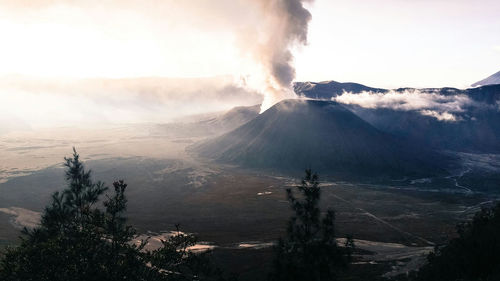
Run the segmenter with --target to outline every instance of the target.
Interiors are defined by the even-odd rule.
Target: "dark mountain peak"
[[[288,99],[280,102],[271,107],[268,111],[273,112],[278,112],[282,114],[290,114],[294,115],[307,113],[310,114],[319,114],[323,111],[336,111],[351,112],[337,102],[325,100],[301,99]]]
[[[349,178],[378,177],[409,175],[431,175],[435,165],[424,163],[429,154],[421,149],[407,149],[400,141],[389,135],[380,131],[361,119],[343,106],[335,102],[314,100],[295,99],[282,101],[247,123],[221,136],[200,143],[191,147],[201,155],[222,162],[237,164],[244,167],[298,173],[305,168],[310,167],[324,175],[331,175]]]
[[[500,84],[500,71],[499,71],[494,74],[486,78],[475,83],[471,85],[473,87],[491,85]]]

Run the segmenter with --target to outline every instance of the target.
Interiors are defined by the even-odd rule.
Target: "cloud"
[[[443,95],[433,92],[423,92],[419,90],[406,90],[402,92],[392,90],[386,93],[362,92],[358,94],[347,92],[339,96],[332,98],[332,100],[345,104],[357,105],[366,108],[385,108],[403,111],[417,111],[423,115],[433,117],[441,121],[459,121],[460,119],[454,114],[464,112],[465,107],[474,105],[476,103],[465,95]]]
[[[439,112],[432,110],[421,110],[420,113],[425,116],[428,116],[433,117],[440,121],[448,121],[452,122],[457,121],[457,117],[454,115],[448,112]]]

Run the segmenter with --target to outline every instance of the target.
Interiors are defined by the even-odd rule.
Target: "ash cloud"
[[[429,116],[441,121],[452,122],[460,121],[460,117],[456,114],[464,112],[466,107],[473,106],[477,103],[465,95],[442,95],[438,93],[430,92],[424,92],[417,90],[408,90],[401,92],[391,90],[386,93],[362,92],[357,94],[346,92],[339,96],[333,97],[332,100],[344,104],[357,105],[364,108],[384,108],[402,111],[418,111],[421,115]]]

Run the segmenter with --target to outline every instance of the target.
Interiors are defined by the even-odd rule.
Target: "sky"
[[[406,86],[417,87],[435,87],[450,86],[463,88],[500,70],[500,1],[481,0],[477,1],[459,0],[380,0],[322,1],[318,0],[311,11],[313,18],[309,30],[309,44],[297,58],[297,79],[302,80],[334,80],[358,82],[379,87],[393,88]]]
[[[0,0],[0,124],[20,124],[37,127],[65,124],[70,120],[78,124],[84,119],[100,122],[104,120],[161,122],[178,115],[229,109],[234,106],[261,103],[264,110],[279,100],[293,96],[290,85],[292,81],[325,81],[356,82],[375,87],[391,88],[406,87],[452,87],[463,88],[500,70],[500,1],[496,0],[378,0],[163,0]],[[157,77],[152,79],[137,79],[142,77]]]
[[[202,77],[222,75],[257,77],[261,70],[253,58],[246,53],[244,36],[254,31],[261,16],[252,1],[234,0],[149,1],[119,0],[96,1],[20,0],[0,0],[0,34],[2,41],[0,48],[0,76],[15,74],[50,77],[109,77],[116,78],[150,76],[181,77]],[[312,15],[307,45],[294,48],[296,81],[317,81],[330,80],[357,82],[379,87],[426,87],[451,86],[463,88],[495,72],[500,70],[500,2],[495,0],[425,0],[421,1],[401,0],[317,0],[304,3]]]

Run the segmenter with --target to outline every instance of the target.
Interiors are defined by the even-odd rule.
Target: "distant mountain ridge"
[[[294,83],[294,90],[297,95],[315,99],[330,99],[335,96],[341,95],[345,92],[349,92],[358,93],[365,91],[378,92],[383,93],[389,91],[385,89],[375,88],[369,87],[361,84],[349,82],[345,83],[335,81],[331,81],[315,82],[298,82]]]
[[[487,85],[481,87],[465,89],[446,88],[424,88],[420,89],[410,88],[400,88],[392,90],[400,93],[416,91],[447,96],[454,96],[463,95],[471,99],[472,104],[464,107],[462,111],[454,113],[458,120],[454,122],[446,122],[438,120],[431,116],[422,115],[418,110],[397,110],[389,108],[367,108],[356,105],[343,105],[358,116],[381,131],[392,134],[423,145],[427,145],[434,149],[442,149],[466,152],[500,153],[500,104],[500,85]],[[333,81],[319,83],[301,82],[295,84],[295,89],[297,94],[308,98],[326,100],[330,100],[346,92],[357,94],[366,91],[376,93],[386,93],[391,90],[370,87],[356,83],[342,83]]]
[[[370,87],[362,84],[349,82],[345,83],[331,80],[332,81],[316,82],[295,82],[293,87],[296,94],[300,96],[313,99],[330,100],[345,93],[350,93],[357,94],[363,92],[382,93],[386,93],[392,90],[397,92],[412,91],[417,90],[424,93],[436,93],[447,96],[448,95],[455,95],[464,94],[475,100],[482,101],[487,101],[488,103],[495,102],[500,98],[500,81],[498,84],[486,85],[477,88],[459,89],[450,87],[436,88],[419,88],[405,87],[394,89],[387,89]]]
[[[475,83],[470,86],[474,87],[480,86],[493,85],[500,84],[500,71],[499,71],[494,74],[486,78]]]

